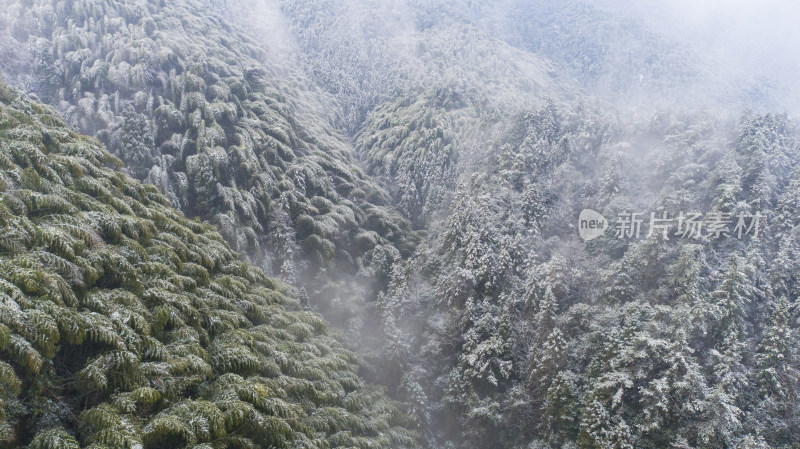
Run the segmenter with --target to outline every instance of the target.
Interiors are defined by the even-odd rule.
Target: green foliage
[[[457,157],[454,125],[442,106],[438,105],[433,93],[415,94],[411,97],[417,100],[404,100],[386,104],[371,114],[357,138],[356,149],[367,164],[368,173],[375,176],[382,176],[388,179],[397,208],[418,225],[422,225],[438,207],[442,206],[455,182]]]
[[[646,105],[650,90],[692,104],[697,100],[737,97],[743,83],[726,83],[684,48],[583,2],[503,1],[511,13],[498,18],[496,2],[408,2],[400,9],[369,0],[363,10],[338,0],[276,2],[302,52],[272,51],[274,31],[253,41],[232,23],[263,27],[248,1],[109,2],[104,0],[28,0],[9,2],[5,15],[14,25],[0,28],[4,55],[24,55],[38,96],[63,111],[68,126],[96,137],[111,153],[92,140],[69,133],[60,118],[4,87],[0,133],[0,447],[71,444],[100,448],[403,447],[417,444],[407,427],[417,425],[431,447],[730,448],[794,447],[800,438],[797,337],[800,284],[800,174],[797,123],[785,114],[744,113],[735,124],[661,110],[647,118],[574,103],[582,93],[563,73],[611,98],[623,93]],[[576,212],[588,206],[611,218],[624,211],[763,213],[761,236],[742,239],[676,238],[613,239],[610,235],[585,243],[574,233]],[[304,310],[308,297],[375,360],[364,372],[382,379],[419,419],[412,423],[357,375],[356,359],[329,336],[320,317]],[[236,258],[236,253],[305,291],[299,293]],[[150,184],[145,186],[111,169],[125,164],[127,173]],[[166,204],[212,224],[186,220]],[[408,222],[427,233],[420,246]]]
[[[382,189],[358,170],[344,138],[324,123],[328,105],[312,101],[292,83],[282,79],[281,71],[229,18],[216,15],[209,3],[190,1],[133,4],[95,0],[38,0],[33,3],[19,2],[9,5],[8,15],[29,33],[13,35],[15,51],[26,52],[34,59],[45,59],[58,76],[56,93],[46,99],[60,108],[70,126],[99,139],[109,151],[121,159],[132,176],[157,186],[170,201],[187,215],[214,223],[231,248],[268,272],[292,282],[305,278],[314,300],[325,308],[337,293],[322,287],[333,279],[349,278],[355,284],[367,273],[378,272],[388,276],[388,267],[373,264],[366,247],[354,244],[352,236],[363,230],[376,231],[376,244],[394,247],[408,255],[416,238],[401,217],[386,208]],[[74,182],[86,186],[84,202],[100,201],[127,215],[129,205],[110,194],[115,190],[84,176]],[[28,208],[44,214],[71,206],[46,192],[20,196]],[[106,219],[97,223],[101,234],[114,240],[138,231]],[[376,296],[375,288],[350,298],[352,314],[364,321],[364,302]],[[26,160],[25,166],[38,166],[36,151],[25,142],[12,148],[12,153]],[[374,229],[368,218],[379,210],[390,225]],[[48,234],[52,244],[66,249],[59,234]],[[100,275],[110,285],[131,280],[113,279]],[[108,208],[97,205],[97,212],[108,213]],[[36,183],[36,178],[24,176],[26,183]]]
[[[0,121],[6,124],[0,133],[3,148],[16,148],[2,167],[1,178],[9,180],[9,188],[0,192],[4,230],[15,251],[0,253],[0,446],[61,449],[96,447],[132,448],[229,447],[331,447],[346,430],[358,444],[379,447],[414,446],[415,436],[390,414],[396,412],[384,396],[374,395],[372,403],[347,408],[349,396],[364,390],[352,355],[327,333],[321,317],[300,309],[296,292],[238,258],[213,227],[185,219],[158,192],[107,166],[114,161],[96,142],[77,136],[52,117],[53,112],[0,84]],[[330,429],[316,427],[317,415],[331,406],[341,410]]]
[[[31,449],[80,449],[80,445],[74,436],[61,429],[48,430],[50,431],[39,432],[28,447]]]

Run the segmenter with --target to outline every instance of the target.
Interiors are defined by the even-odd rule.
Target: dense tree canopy
[[[365,303],[377,286],[370,279],[388,276],[390,263],[412,251],[414,237],[405,221],[388,207],[386,193],[359,170],[341,134],[331,124],[337,120],[319,100],[308,100],[296,84],[278,75],[283,67],[272,64],[266,53],[241,31],[198,1],[160,2],[114,2],[102,0],[45,0],[34,2],[12,2],[5,18],[14,24],[5,33],[7,52],[17,52],[18,73],[31,72],[41,75],[32,81],[40,98],[61,110],[67,123],[76,130],[97,137],[111,153],[123,160],[130,175],[158,187],[176,208],[215,224],[231,247],[268,272],[290,282],[301,280],[317,306],[329,312],[329,319],[358,333],[364,317]],[[354,293],[354,285],[366,286],[362,294]],[[328,307],[337,300],[343,307]],[[349,285],[343,293],[341,282]]]
[[[631,20],[581,1],[265,0],[5,0],[0,18],[0,72],[63,115],[63,123],[49,108],[2,87],[0,233],[0,447],[219,447],[644,448],[793,448],[800,439],[800,316],[800,129],[795,118],[768,109],[793,101],[770,85]],[[597,239],[582,241],[576,219],[585,208],[602,215],[610,226]],[[359,357],[345,350],[313,310],[321,312]],[[393,403],[361,379],[383,383]]]
[[[0,447],[65,448],[104,448],[387,447],[414,446],[415,436],[403,428],[409,422],[377,389],[365,385],[357,374],[357,358],[329,335],[321,317],[302,308],[296,291],[246,262],[241,262],[213,226],[184,218],[154,186],[142,184],[119,171],[123,164],[92,139],[72,133],[53,111],[0,84],[0,323]]]

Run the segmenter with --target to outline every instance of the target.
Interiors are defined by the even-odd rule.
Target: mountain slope
[[[410,260],[396,266],[390,287],[380,300],[384,319],[387,384],[420,416],[432,447],[449,442],[457,447],[510,447],[651,448],[792,447],[800,414],[797,376],[800,358],[793,348],[798,342],[797,277],[798,222],[796,203],[800,155],[798,124],[784,115],[746,113],[733,123],[699,113],[685,116],[662,111],[641,122],[617,123],[604,110],[567,109],[551,104],[519,117],[500,134],[483,163],[466,172],[455,185],[453,199],[428,228],[428,240]],[[605,236],[585,243],[578,237],[577,216],[585,208],[600,211],[610,224]],[[641,235],[616,237],[617,223],[630,212],[642,212]],[[679,215],[699,210],[703,217],[701,234],[687,236]],[[759,235],[735,232],[741,215],[749,226],[754,214],[761,215]],[[666,234],[650,231],[650,212],[671,217]],[[726,234],[714,236],[714,216],[729,217]]]
[[[191,0],[175,2],[110,2],[102,0],[42,0],[29,5],[24,2],[5,2],[7,28],[5,51],[16,56],[5,58],[5,72],[39,74],[32,86],[40,98],[61,110],[71,127],[96,137],[125,163],[130,175],[155,185],[183,212],[215,224],[232,248],[273,275],[306,288],[312,300],[332,321],[357,333],[366,315],[364,303],[388,274],[390,263],[411,252],[415,238],[407,223],[393,211],[383,190],[359,170],[350,148],[330,123],[325,101],[298,90],[299,82],[268,61],[267,55],[251,39],[203,3]]]
[[[300,406],[305,414],[283,416],[297,444],[363,445],[414,445],[402,425],[413,425],[429,447],[565,449],[645,448],[793,448],[800,437],[800,315],[800,208],[800,131],[794,118],[763,111],[796,100],[694,48],[585,1],[503,0],[490,1],[258,0],[194,1],[2,0],[0,69],[67,115],[69,126],[95,136],[127,164],[126,172],[155,186],[188,215],[215,224],[234,252],[297,287],[298,294],[238,265],[196,262],[210,277],[197,285],[149,265],[133,265],[140,280],[99,280],[136,291],[153,276],[164,295],[139,299],[158,324],[159,306],[175,308],[182,334],[147,332],[179,357],[198,356],[192,337],[206,350],[212,377],[243,383],[228,370],[271,389],[275,366],[219,366],[214,354],[259,354],[264,331],[295,358],[278,358],[280,374],[315,382],[316,394],[297,383],[269,395]],[[225,415],[228,399],[251,394],[208,386],[163,392],[159,410],[134,408],[107,390],[128,387],[109,373],[95,373],[105,362],[96,359],[82,377],[107,382],[106,393],[86,381],[58,385],[73,407],[96,407],[99,399],[148,434],[157,424],[196,413],[196,403],[173,409],[162,399],[208,400]],[[341,348],[311,350],[308,341],[327,341],[304,308],[307,298],[370,360],[360,374],[380,381],[416,420],[406,423],[376,395],[376,410],[337,403],[352,414],[335,419],[326,399],[348,391],[354,367],[318,361]],[[28,239],[7,237],[10,247],[45,245],[61,259],[39,252],[4,265],[13,274],[48,263],[69,283],[87,265],[66,251],[58,239],[41,231]],[[125,220],[114,243],[136,264],[154,243],[159,262],[174,272],[186,265],[182,240],[159,242]],[[284,306],[272,321],[213,295],[234,289],[260,305],[248,292],[271,284],[269,298]],[[21,403],[3,410],[26,429],[58,413],[47,402]],[[43,355],[56,349],[45,321],[39,339],[24,326],[40,318],[32,312],[11,329]],[[583,208],[603,214],[610,228],[591,242],[580,239],[578,218]],[[158,448],[207,438],[194,426],[185,433],[144,438],[144,443]],[[614,232],[629,213],[642,213],[639,233]],[[208,253],[223,244],[207,225],[186,224],[209,235]],[[19,174],[13,185],[54,188],[32,176]],[[77,425],[81,444],[102,437]],[[35,217],[60,237],[61,221]],[[255,435],[255,445],[294,444]],[[129,310],[135,302],[115,296],[109,302]],[[687,214],[703,215],[689,234]],[[17,394],[16,376],[2,394]],[[114,321],[114,310],[90,309]],[[666,214],[668,226],[647,231]],[[49,397],[32,385],[28,397]],[[746,227],[759,214],[759,233]],[[18,437],[27,442],[35,433],[28,429]],[[57,432],[36,444],[56,441]]]
[[[784,115],[729,112],[749,103],[760,111],[776,103],[775,92],[752,92],[764,86],[687,46],[678,44],[637,24],[577,2],[403,2],[402,7],[334,0],[323,2],[283,2],[283,11],[292,21],[302,53],[313,67],[324,67],[313,79],[352,110],[348,125],[367,173],[380,179],[392,196],[393,204],[428,236],[412,257],[395,264],[388,290],[378,296],[386,362],[381,365],[383,382],[415,412],[430,447],[703,447],[791,447],[798,415],[797,353],[774,338],[797,342],[797,314],[793,311],[796,264],[786,262],[796,251],[796,214],[782,212],[795,193],[798,153],[796,123]],[[582,208],[594,208],[610,219],[628,210],[645,212],[670,213],[675,234],[678,212],[700,211],[710,214],[763,214],[765,228],[759,238],[698,239],[615,239],[612,234],[587,244],[579,240],[575,221]],[[676,113],[655,103],[685,111],[707,104],[713,112]]]
[[[0,84],[0,247],[0,447],[64,448],[301,447],[413,447],[414,435],[402,427],[408,422],[378,391],[364,385],[356,373],[356,359],[328,334],[322,318],[301,308],[296,293],[250,264],[240,261],[213,226],[184,218],[155,187],[139,183],[117,170],[123,165],[94,141],[68,130],[55,112]]]

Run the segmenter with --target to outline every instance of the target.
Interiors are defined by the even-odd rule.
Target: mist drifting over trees
[[[621,0],[376,1],[372,0],[0,0],[0,448],[583,448],[794,448],[800,440],[800,164],[797,73],[798,8],[787,2],[632,2]]]

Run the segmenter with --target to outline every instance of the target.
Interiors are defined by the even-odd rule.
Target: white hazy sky
[[[677,38],[687,40],[733,59],[756,73],[760,72],[781,82],[794,84],[800,81],[800,3],[796,0],[629,0],[594,0],[602,6],[616,8],[642,18],[653,27]]]

